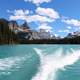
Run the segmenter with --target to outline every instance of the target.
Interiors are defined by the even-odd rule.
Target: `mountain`
[[[27,23],[28,22],[25,22],[20,26],[24,29],[30,29],[30,28]]]
[[[75,31],[77,32],[70,33],[64,38],[73,38],[80,37],[80,32],[79,31]]]
[[[9,29],[9,24],[8,26],[9,23],[10,22],[4,19],[0,19],[0,44],[4,44],[17,43],[18,41],[17,35]]]
[[[22,43],[29,44],[34,44],[32,43],[39,44],[80,44],[80,32],[77,31],[72,33],[69,33],[66,37],[62,38],[54,36],[54,34],[52,35],[51,36],[50,32],[47,32],[44,30],[43,29],[39,31],[34,30],[30,30],[32,29],[28,26],[27,22],[25,22],[21,25],[20,25],[15,21],[9,21],[5,19],[0,19],[0,44],[18,44],[16,43],[20,44],[24,44]]]

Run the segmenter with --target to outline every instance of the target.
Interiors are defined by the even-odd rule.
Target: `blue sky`
[[[21,23],[21,22],[25,21],[24,20],[28,22],[28,23],[32,29],[36,29],[39,30],[40,28],[45,29],[48,31],[49,31],[53,34],[63,37],[67,35],[68,33],[76,31],[80,31],[80,8],[79,10],[80,6],[80,0],[1,0],[0,3],[0,18],[4,18],[10,20],[15,20]]]

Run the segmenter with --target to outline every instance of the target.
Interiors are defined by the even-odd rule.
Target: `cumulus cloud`
[[[48,31],[51,32],[52,32],[52,27],[47,24],[48,23],[44,23],[42,24],[37,28],[40,29],[45,29],[48,33]]]
[[[24,20],[30,23],[33,22],[37,22],[41,23],[46,22],[53,22],[53,20],[47,17],[38,15],[28,15],[30,16],[24,15],[11,15],[10,18],[10,20]]]
[[[58,19],[60,17],[58,12],[51,8],[43,8],[39,7],[36,9],[36,13],[43,16],[46,16],[52,19]]]
[[[65,30],[60,30],[57,32],[64,33],[69,33],[71,32],[67,29]]]
[[[15,12],[15,15],[19,15],[17,16],[22,15],[26,15],[30,13],[29,10],[24,10],[26,11],[22,10],[15,10],[14,14]]]
[[[13,15],[12,15],[8,18],[11,20],[25,20],[30,23],[31,22],[41,22],[39,23],[48,22],[52,22],[59,18],[59,16],[58,11],[57,13],[54,9],[48,8],[44,8],[38,7],[35,11],[35,13],[33,14],[31,14],[31,11],[27,10],[21,10],[23,9],[11,11],[8,10],[9,14],[11,12],[12,13],[13,11]]]
[[[25,16],[20,15],[22,16],[15,15],[12,15],[8,18],[11,20],[25,20],[26,19]]]
[[[39,23],[48,22],[53,22],[53,20],[47,17],[38,15],[31,15],[26,18],[27,22],[41,22]]]
[[[50,0],[23,0],[26,2],[31,2],[37,6],[38,6],[43,3],[48,3],[52,1]]]
[[[72,27],[71,26],[67,26],[67,29],[72,29]]]
[[[8,9],[6,10],[8,13],[12,13],[14,12]]]
[[[30,11],[29,10],[25,10],[19,9],[20,10],[15,10],[13,11],[7,10],[8,13],[14,13],[14,15],[19,16],[30,14]]]
[[[16,20],[20,19],[25,20],[26,19],[26,15],[30,14],[30,11],[29,10],[25,10],[19,9],[20,10],[15,10],[13,11],[7,10],[8,13],[12,13],[14,15],[10,15],[9,19],[12,20]]]
[[[80,27],[80,20],[72,19],[65,19],[61,21],[64,22],[67,24],[75,26]]]
[[[51,8],[43,8],[39,7],[35,10],[34,14],[31,14],[31,11],[27,10],[21,10],[23,9],[11,11],[8,10],[9,14],[10,12],[11,14],[9,18],[11,20],[24,20],[28,22],[29,23],[34,22],[34,23],[38,22],[38,29],[46,29],[44,30],[52,32],[52,27],[48,25],[49,23],[53,22],[60,17],[58,13],[58,12]]]

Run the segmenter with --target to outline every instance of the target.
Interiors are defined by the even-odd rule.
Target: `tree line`
[[[10,22],[4,19],[0,19],[0,44],[80,44],[80,36],[77,36],[73,38],[68,38],[66,37],[62,39],[51,39],[47,40],[49,39],[45,40],[47,39],[37,40],[28,40],[26,39],[22,40],[20,39],[18,34],[16,34],[12,31],[9,29],[9,24],[8,26],[9,23]]]

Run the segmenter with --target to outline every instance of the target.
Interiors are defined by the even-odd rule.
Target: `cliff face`
[[[40,44],[38,43],[42,44],[46,43],[44,44],[80,44],[80,32],[69,33],[65,38],[56,38],[54,35],[51,39],[50,35],[51,37],[50,33],[47,32],[46,34],[46,32],[42,30],[39,32],[40,31],[31,30],[27,23],[28,22],[24,22],[22,25],[18,25],[16,21],[8,21],[4,19],[0,19],[0,44],[13,44],[20,43],[29,44],[27,43],[32,44]]]
[[[28,22],[25,22],[20,26],[24,29],[30,29],[30,28],[27,23]]]
[[[16,21],[9,21],[8,25],[9,27],[9,29],[14,30],[16,30],[18,27],[18,25]]]
[[[8,21],[4,19],[0,19],[0,44],[8,44],[17,43],[18,41],[17,35],[15,34],[10,30],[8,24],[10,23]]]
[[[30,36],[31,36],[31,32],[30,28],[27,23],[28,22],[24,22],[22,25],[18,25],[16,21],[8,21],[4,19],[0,19],[0,44],[11,44],[20,43],[22,39],[23,40],[29,40]]]

